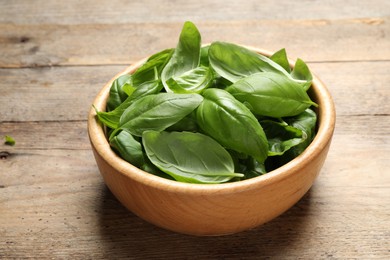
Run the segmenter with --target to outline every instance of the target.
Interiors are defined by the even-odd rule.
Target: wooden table
[[[125,258],[142,259],[158,258],[175,259],[205,258],[210,259],[258,258],[351,259],[390,258],[390,1],[343,1],[157,1],[101,1],[71,0],[67,1],[25,0],[14,1],[0,0],[0,136],[10,135],[16,139],[16,146],[0,145],[0,258],[54,258],[77,259]],[[175,46],[182,24],[186,19],[195,22],[202,34],[204,42],[220,40],[255,46],[274,51],[285,47],[291,59],[302,58],[327,85],[333,95],[337,110],[337,123],[333,141],[327,160],[315,184],[302,200],[282,216],[256,229],[228,236],[216,237],[191,237],[163,230],[145,222],[126,210],[113,196],[103,183],[91,151],[86,129],[87,113],[97,92],[111,77],[135,61],[162,49]]]

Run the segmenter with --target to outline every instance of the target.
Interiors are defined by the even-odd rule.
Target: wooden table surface
[[[0,258],[37,258],[85,259],[120,258],[143,259],[157,258],[172,259],[245,259],[252,258],[355,259],[390,258],[390,0],[303,1],[230,1],[167,1],[131,1],[119,0],[103,1],[71,0],[67,1],[27,0],[10,1],[0,0],[0,136],[10,135],[16,139],[16,146],[0,145]],[[285,47],[293,60],[299,57],[308,62],[311,70],[325,82],[334,98],[337,112],[336,130],[327,160],[313,187],[298,203],[283,215],[260,227],[234,235],[218,237],[195,237],[178,234],[158,228],[140,219],[124,208],[113,196],[103,183],[92,154],[87,134],[87,113],[96,94],[109,79],[130,64],[161,49],[175,46],[184,20],[192,20],[198,27],[205,42],[220,40],[255,46],[273,51]]]

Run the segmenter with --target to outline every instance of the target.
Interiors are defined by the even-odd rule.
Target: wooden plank
[[[89,142],[87,131],[87,124],[86,120],[82,120],[78,121],[38,121],[16,122],[0,122],[0,135],[1,139],[5,135],[11,135],[16,141],[16,146],[0,146],[0,152],[2,148],[6,150],[12,155],[9,156],[19,156],[18,152],[22,154],[28,154],[32,151],[37,150],[43,150],[58,149],[67,151],[78,150],[90,150],[91,148]]]
[[[88,66],[84,67],[65,67],[10,69],[0,69],[0,121],[42,121],[85,120],[94,98],[98,92],[109,79],[125,68],[125,66]],[[390,108],[388,81],[390,83],[390,62],[352,62],[350,63],[315,63],[309,64],[313,71],[326,83],[334,98],[338,115],[364,115],[389,114]]]
[[[74,25],[32,24],[0,24],[0,47],[3,51],[0,60],[0,68],[64,65],[128,64],[165,48],[175,47],[182,25],[181,21],[170,23],[138,23],[116,24],[78,24]],[[373,18],[342,20],[288,20],[272,21],[264,20],[213,22],[201,22],[197,24],[202,35],[205,43],[219,40],[260,47],[272,51],[276,51],[285,47],[292,58],[298,56],[307,61],[341,61],[390,60],[389,41],[389,17],[383,18]],[[333,42],[323,48],[325,42]]]
[[[91,4],[84,0],[71,0],[67,2],[38,0],[32,2],[28,0],[20,0],[16,2],[0,1],[0,23],[35,24],[39,23],[62,24],[113,23],[158,22],[181,22],[185,20],[200,21],[209,20],[213,21],[252,20],[263,19],[270,20],[299,19],[344,19],[360,17],[369,17],[388,16],[390,7],[389,2],[384,0],[362,1],[345,0],[341,2],[328,0],[322,1],[320,5],[314,1],[307,1],[293,2],[286,0],[275,2],[271,0],[264,0],[260,2],[253,0],[248,0],[241,2],[232,0],[216,1],[188,1],[184,0],[174,1],[163,1],[143,0],[142,2],[121,0],[111,1],[99,1],[99,4]]]
[[[21,69],[10,69],[0,70],[0,121],[32,121],[85,120],[94,99],[98,92],[112,77],[125,68],[124,66],[91,66],[89,67],[78,67]]]
[[[389,223],[388,216],[379,213],[390,208],[371,207],[367,215],[367,206],[375,205],[372,200],[384,201],[383,192],[361,189],[371,195],[370,205],[366,200],[357,207],[354,201],[343,199],[330,195],[336,193],[347,198],[355,192],[349,189],[337,193],[337,189],[320,189],[315,186],[310,193],[286,214],[259,228],[232,236],[199,238],[179,235],[159,229],[144,222],[125,210],[105,188],[98,186],[96,193],[85,192],[86,198],[81,202],[69,193],[58,198],[70,204],[61,211],[61,205],[53,205],[55,200],[49,201],[44,196],[34,197],[30,201],[30,205],[19,206],[12,216],[7,215],[8,233],[0,239],[6,242],[0,251],[2,256],[23,258],[27,256],[55,258],[108,258],[114,254],[117,258],[149,259],[163,256],[173,259],[179,254],[181,258],[192,259],[195,255],[199,258],[255,258],[259,256],[282,258],[353,258],[386,258],[389,243],[386,239],[386,230]],[[54,211],[48,213],[41,203],[48,203]],[[22,212],[30,209],[32,204],[37,207],[35,212]],[[24,243],[18,238],[25,237]],[[97,199],[94,195],[100,195]]]
[[[336,106],[336,111],[337,115],[390,115],[390,89],[388,85],[390,81],[390,62],[352,62],[350,63],[315,63],[309,64],[312,71],[324,81],[332,95]]]
[[[51,149],[49,150],[30,150],[28,155],[22,155],[0,161],[1,169],[7,170],[1,172],[2,188],[0,188],[0,210],[2,217],[0,224],[0,255],[4,258],[44,257],[67,258],[106,258],[110,256],[140,258],[157,258],[162,255],[171,259],[178,255],[184,258],[200,257],[211,258],[244,258],[262,256],[268,257],[337,258],[385,258],[388,254],[389,241],[386,239],[390,222],[389,186],[373,186],[369,184],[371,178],[367,177],[367,184],[359,187],[359,194],[351,179],[340,179],[337,172],[331,172],[325,168],[309,193],[295,206],[285,214],[264,226],[245,232],[230,236],[200,238],[180,235],[157,228],[139,219],[124,209],[104,186],[94,163],[92,153],[88,150],[73,150]],[[337,163],[340,167],[344,162],[329,161],[325,164]],[[389,176],[385,177],[382,183],[388,182]],[[333,178],[322,178],[329,173]]]

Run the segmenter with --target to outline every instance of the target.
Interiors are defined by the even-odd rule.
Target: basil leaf
[[[261,163],[251,156],[245,155],[237,152],[233,150],[228,150],[234,162],[235,168],[235,172],[239,172],[244,174],[243,180],[244,179],[248,179],[262,175],[266,173],[264,163]]]
[[[126,99],[129,96],[133,95],[132,94],[136,89],[136,87],[133,87],[135,86],[129,83],[127,83],[123,85],[122,88],[123,92],[125,92],[127,96]]]
[[[192,112],[202,101],[202,96],[195,94],[158,93],[160,94],[149,95],[141,98],[130,105],[124,112],[120,119],[119,124],[119,129],[128,129],[130,133],[136,136],[141,136],[143,131],[152,130],[161,131],[174,124]]]
[[[162,171],[151,162],[147,156],[145,152],[144,154],[144,158],[145,162],[140,168],[146,172],[150,173],[152,174],[166,179],[175,180],[173,177],[166,173]]]
[[[283,154],[292,147],[297,145],[303,142],[306,138],[300,129],[293,127],[283,123],[277,122],[270,120],[264,120],[260,122],[262,126],[267,137],[269,148],[268,156],[282,155]]]
[[[249,179],[252,178],[257,177],[266,173],[267,173],[265,167],[264,163],[262,163],[258,162],[255,158],[251,157],[249,157],[246,161],[246,170],[243,172],[245,176],[245,179]]]
[[[145,82],[138,86],[136,90],[134,91],[130,97],[132,101],[133,100],[134,101],[142,97],[153,94],[158,94],[163,88],[163,86],[160,80],[153,80],[155,81],[151,81]]]
[[[14,146],[16,143],[14,138],[8,135],[5,135],[4,140],[5,138],[5,140],[4,144],[12,146]]]
[[[243,47],[231,43],[221,42],[213,42],[209,49],[209,59],[211,67],[221,76],[233,83],[244,77],[248,76],[255,73],[265,71],[278,73],[283,75],[290,76],[280,65],[268,58],[260,54]]]
[[[126,100],[113,110],[108,112],[100,112],[95,108],[98,117],[101,122],[107,126],[113,129],[118,128],[119,124],[120,118],[125,110],[136,100],[144,96],[152,94],[156,94],[160,92],[163,87],[160,80],[155,80],[157,81],[152,81],[146,82],[142,84],[136,89],[134,91]]]
[[[123,102],[128,96],[122,88],[125,84],[131,84],[132,79],[130,74],[125,74],[118,77],[118,78],[114,80],[110,88],[109,95],[107,103],[107,110],[109,111],[113,110]]]
[[[253,74],[234,83],[226,89],[229,92],[237,99],[242,102],[247,102],[253,110],[251,111],[255,114],[263,116],[267,116],[277,118],[297,115],[301,113],[306,109],[312,105],[317,106],[310,98],[300,84],[282,75],[270,72],[263,72]]]
[[[169,79],[166,83],[168,85],[169,89],[176,93],[199,93],[210,86],[213,82],[214,79],[212,71],[207,67],[198,67],[194,69],[186,72],[178,77],[173,77]]]
[[[286,51],[284,48],[274,53],[270,58],[272,60],[278,64],[286,70],[286,72],[290,73],[291,71],[290,65],[288,60]]]
[[[197,123],[204,132],[212,137],[225,147],[240,152],[251,155],[261,162],[263,162],[267,157],[268,146],[266,137],[261,126],[255,117],[246,106],[237,100],[227,92],[220,89],[210,88],[203,92],[204,99],[197,109]]]
[[[242,174],[234,173],[234,165],[232,159],[227,151],[213,139],[205,135],[199,133],[181,132],[167,132],[145,131],[142,136],[143,143],[147,155],[151,162],[161,170],[170,175],[177,181],[193,183],[221,183],[226,182],[235,177],[242,177]]]
[[[134,137],[128,131],[124,130],[112,138],[110,140],[110,144],[119,154],[122,158],[137,167],[141,167],[144,163],[144,157],[141,143],[134,139]]]
[[[177,77],[199,66],[200,60],[201,37],[199,32],[195,25],[191,22],[185,22],[182,30],[180,36],[179,41],[170,59],[162,71],[161,78],[165,88],[167,92],[171,92],[168,85],[167,85],[166,81],[173,77]]]
[[[291,73],[291,76],[295,79],[303,81],[303,83],[301,83],[306,91],[307,90],[310,88],[313,77],[308,67],[304,61],[298,58]]]
[[[191,113],[176,123],[166,129],[166,130],[171,132],[174,131],[181,131],[194,132],[198,132],[198,126],[196,120],[196,113],[194,118],[193,114],[194,112]]]
[[[287,118],[285,120],[288,124],[302,131],[306,137],[304,141],[290,150],[289,153],[291,153],[291,157],[294,158],[298,156],[300,154],[307,148],[314,138],[315,134],[315,129],[317,120],[317,116],[315,112],[314,111],[310,109],[306,109],[305,111],[295,117]]]
[[[208,53],[210,45],[205,46],[201,47],[200,58],[200,66],[210,67],[209,66],[209,60]]]
[[[137,87],[145,82],[152,81],[159,79],[161,77],[161,73],[163,69],[171,57],[173,52],[173,49],[167,49],[153,55],[139,68],[136,71],[133,75],[133,84],[136,88]]]

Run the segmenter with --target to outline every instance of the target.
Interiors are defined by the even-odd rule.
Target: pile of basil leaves
[[[290,68],[285,50],[278,51],[269,58],[241,46],[224,42],[214,42],[210,45],[201,47],[201,34],[193,23],[185,22],[176,48],[164,50],[153,55],[132,74],[126,74],[119,77],[112,83],[107,104],[106,111],[96,111],[99,119],[108,129],[108,136],[111,147],[125,160],[149,173],[183,182],[194,183],[224,183],[256,177],[283,165],[300,154],[311,142],[315,134],[316,114],[310,107],[317,106],[308,96],[307,91],[311,85],[312,76],[306,64],[301,59],[297,60],[293,70]]]

